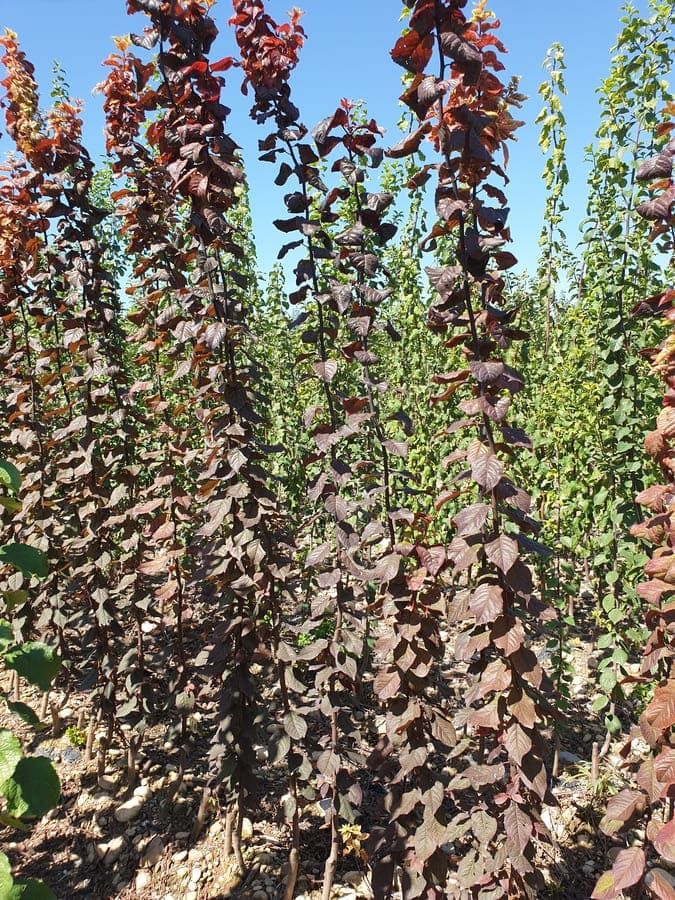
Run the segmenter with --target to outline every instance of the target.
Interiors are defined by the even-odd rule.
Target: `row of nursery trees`
[[[662,333],[673,318],[668,282],[673,220],[670,72],[674,56],[672,4],[652,0],[647,19],[627,5],[609,76],[599,88],[602,122],[589,152],[589,208],[578,248],[563,233],[567,184],[564,55],[557,44],[548,53],[540,125],[547,198],[536,274],[513,274],[505,169],[523,98],[516,80],[504,80],[499,23],[482,3],[466,12],[466,0],[405,0],[407,25],[391,56],[403,69],[404,137],[389,148],[362,104],[345,101],[309,132],[288,82],[306,38],[298,14],[277,25],[259,0],[233,0],[238,60],[210,53],[218,32],[207,0],[127,0],[127,11],[148,18],[143,34],[117,40],[103,84],[108,163],[98,170],[82,142],[81,108],[58,77],[49,111],[41,109],[33,69],[10,31],[1,38],[6,132],[16,145],[0,176],[0,308],[5,424],[0,435],[8,542],[0,554],[20,568],[4,575],[5,642],[14,674],[13,709],[31,719],[20,699],[22,677],[46,690],[60,659],[59,690],[86,691],[91,705],[87,752],[104,772],[111,745],[123,745],[133,786],[149,725],[168,721],[176,743],[177,791],[189,766],[204,772],[193,838],[218,802],[227,808],[228,836],[241,867],[240,829],[272,765],[287,775],[280,807],[291,849],[284,897],[291,900],[300,868],[302,812],[320,799],[329,834],[323,879],[326,900],[365,794],[372,814],[364,847],[376,897],[389,898],[398,883],[405,897],[537,897],[543,889],[539,853],[549,838],[541,811],[553,802],[554,747],[570,696],[569,640],[582,629],[601,649],[594,704],[611,737],[622,731],[626,678],[641,679],[646,705],[638,732],[651,748],[632,785],[611,799],[602,827],[610,835],[627,828],[625,845],[592,896],[608,900],[631,888],[662,898],[675,896],[674,880],[658,861],[674,863],[675,683],[669,680],[672,583],[670,514],[672,470],[673,341]],[[282,190],[287,216],[273,223],[284,236],[278,264],[265,280],[258,276],[243,160],[227,128],[225,77],[247,90],[270,180]],[[366,706],[382,713],[382,732],[374,737],[359,712]],[[210,737],[209,759],[194,761],[195,727]],[[448,653],[465,686],[459,699],[443,668]],[[648,818],[645,847],[632,841],[637,817]],[[18,802],[7,793],[13,824],[32,811]],[[40,672],[15,658],[26,641]],[[646,646],[640,676],[632,664]]]

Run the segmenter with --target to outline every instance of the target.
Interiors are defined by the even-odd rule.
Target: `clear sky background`
[[[597,86],[609,70],[610,50],[620,28],[621,0],[491,0],[489,7],[503,20],[501,35],[510,52],[506,59],[507,73],[522,76],[522,90],[531,98],[518,116],[528,122],[511,148],[509,198],[514,249],[523,266],[534,268],[544,196],[540,175],[543,163],[537,144],[537,128],[533,123],[541,104],[536,90],[544,76],[542,64],[547,48],[556,40],[564,45],[567,56],[568,165],[570,172],[568,239],[575,244],[575,227],[584,214],[586,168],[583,161],[583,148],[591,141],[598,122]],[[385,141],[396,143],[401,69],[390,60],[389,52],[402,28],[398,18],[402,4],[392,0],[272,0],[268,1],[269,12],[280,20],[292,4],[305,10],[303,24],[309,37],[293,80],[294,99],[306,123],[311,126],[334,110],[341,97],[366,100],[370,114],[387,130]],[[112,49],[111,36],[142,30],[144,17],[127,17],[125,0],[0,0],[0,26],[14,29],[35,67],[47,106],[53,59],[57,59],[65,68],[73,95],[85,101],[85,139],[94,159],[103,154],[101,97],[92,95],[92,87],[104,77],[103,59]],[[268,269],[285,237],[274,230],[271,220],[284,215],[281,190],[274,186],[275,166],[257,162],[257,141],[265,131],[248,119],[248,101],[240,94],[240,72],[231,69],[224,101],[231,107],[230,132],[244,150],[250,182],[260,267]],[[221,32],[213,51],[213,59],[237,53],[227,21],[231,13],[230,0],[218,0],[212,12]],[[0,149],[6,149],[6,139],[0,142]],[[643,10],[647,0],[637,0]]]

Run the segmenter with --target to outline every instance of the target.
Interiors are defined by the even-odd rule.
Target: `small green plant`
[[[586,786],[587,790],[594,798],[604,800],[624,787],[625,781],[620,772],[605,760],[598,770],[597,775],[594,775],[591,761],[582,761],[570,768],[569,772],[572,777]]]
[[[321,639],[328,639],[333,637],[335,630],[335,620],[332,618],[325,618],[318,626],[307,633],[304,632],[299,634],[296,641],[297,646],[301,649],[310,645],[315,641]]]
[[[73,725],[66,727],[65,735],[71,745],[77,748],[83,748],[86,744],[86,733],[79,727]]]

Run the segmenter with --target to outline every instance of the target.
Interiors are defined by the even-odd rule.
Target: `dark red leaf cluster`
[[[339,848],[338,822],[353,819],[363,791],[354,778],[360,733],[351,716],[350,694],[361,697],[370,617],[376,614],[383,624],[375,648],[379,667],[372,687],[387,712],[383,738],[367,760],[372,773],[382,782],[390,826],[373,834],[369,845],[378,895],[386,896],[391,887],[396,862],[405,862],[407,878],[418,864],[436,872],[433,882],[441,886],[447,866],[440,848],[445,839],[444,782],[433,761],[455,743],[454,726],[438,699],[427,696],[444,649],[440,636],[442,593],[435,579],[446,558],[420,542],[427,524],[401,504],[407,477],[396,462],[407,457],[406,434],[396,435],[397,423],[409,421],[403,410],[386,422],[380,406],[387,385],[378,379],[379,348],[386,336],[396,340],[379,314],[391,291],[380,248],[394,236],[395,228],[385,217],[394,197],[384,192],[367,190],[368,168],[376,168],[383,158],[376,121],[361,120],[354,105],[347,100],[312,129],[313,145],[305,140],[307,133],[284,85],[279,84],[276,95],[266,95],[268,115],[273,115],[278,129],[259,143],[265,160],[280,163],[276,183],[283,186],[293,176],[298,187],[284,197],[291,216],[274,224],[284,233],[300,235],[281,252],[304,246],[306,255],[295,266],[296,288],[290,299],[300,306],[308,364],[321,383],[326,403],[308,408],[303,418],[317,449],[306,461],[310,473],[308,498],[315,507],[311,522],[329,513],[322,542],[310,547],[305,562],[313,596],[312,619],[335,615],[334,640],[324,645],[316,642],[307,656],[316,672],[317,702],[329,729],[318,764],[321,797],[331,801],[328,816],[333,841],[324,876],[324,898],[329,896]],[[326,160],[341,181],[329,188],[319,170],[319,160]],[[415,845],[415,831],[426,818],[430,830],[426,841]],[[237,35],[240,47],[250,36],[243,31]],[[290,738],[300,740],[294,725]]]
[[[235,221],[245,174],[221,98],[230,59],[209,60],[217,32],[207,0],[127,0],[128,13],[145,13],[149,26],[108,57],[104,93],[107,147],[119,185],[113,196],[130,273],[124,278],[130,306],[125,317],[118,297],[122,279],[106,257],[101,232],[107,214],[93,202],[93,166],[81,141],[80,107],[64,97],[42,118],[32,71],[10,33],[4,39],[6,122],[22,158],[0,180],[0,292],[9,430],[28,489],[20,535],[61,553],[35,609],[62,649],[73,683],[94,679],[105,728],[101,766],[115,731],[129,725],[129,773],[151,716],[166,716],[185,748],[191,711],[198,713],[210,736],[209,775],[194,830],[201,828],[212,791],[243,817],[258,790],[256,745],[271,715],[260,695],[264,677],[278,683],[282,710],[266,748],[270,765],[284,765],[289,788],[282,811],[291,828],[292,853],[284,897],[291,900],[298,871],[301,809],[320,800],[331,836],[322,895],[329,898],[341,848],[341,825],[355,821],[365,797],[379,815],[366,846],[376,896],[389,897],[400,874],[405,897],[532,897],[542,887],[535,854],[546,833],[540,813],[549,796],[543,729],[550,723],[549,681],[530,645],[533,629],[549,613],[536,598],[528,553],[542,552],[529,494],[513,481],[508,464],[531,440],[510,422],[511,407],[525,382],[506,357],[511,344],[526,337],[507,291],[505,272],[513,265],[504,189],[507,143],[519,124],[510,113],[522,100],[515,83],[502,83],[498,25],[482,8],[467,19],[464,0],[407,0],[409,26],[391,55],[414,76],[402,98],[419,125],[388,152],[393,159],[411,157],[429,140],[439,156],[410,179],[416,187],[435,176],[436,223],[422,245],[431,250],[442,237],[452,249],[449,264],[427,270],[434,293],[428,324],[464,361],[434,376],[436,409],[449,410],[446,431],[458,444],[444,462],[452,477],[435,502],[438,535],[451,528],[449,540],[429,539],[431,518],[407,507],[409,415],[387,391],[379,361],[397,335],[384,313],[393,290],[382,250],[394,235],[391,194],[371,186],[372,173],[384,159],[378,125],[347,99],[309,133],[291,99],[289,80],[305,38],[296,10],[287,25],[276,25],[260,0],[235,0],[233,22],[246,83],[254,89],[253,115],[275,126],[260,142],[262,159],[275,164],[288,215],[274,223],[288,239],[280,256],[299,250],[291,299],[303,347],[297,374],[317,389],[304,414],[307,517],[297,534],[302,573],[266,467],[265,406],[250,337],[245,251]],[[669,668],[668,552],[652,562],[653,665]],[[643,734],[661,743],[674,722],[669,681],[660,686],[642,721]],[[453,713],[441,666],[453,630],[455,661],[468,675],[464,703]],[[667,539],[669,485],[641,498],[654,512],[648,535]],[[649,451],[670,471],[670,400]],[[381,728],[373,741],[356,714],[371,695],[382,708]],[[638,791],[616,799],[611,821],[627,821],[645,805]],[[670,225],[670,181],[644,214]],[[641,858],[634,852],[617,858],[619,884],[629,888]],[[290,626],[283,610],[296,606],[301,583],[310,603],[305,619]],[[669,783],[670,759],[665,749],[654,761],[654,779]],[[18,595],[15,623],[27,632],[36,623]],[[660,157],[640,174],[669,179],[668,160]],[[663,822],[654,845],[667,856],[671,824]],[[156,62],[142,62],[130,45],[156,53]],[[298,630],[317,636],[304,647],[296,640]],[[184,774],[185,752],[180,750],[176,791]],[[671,311],[666,294],[649,306]],[[379,628],[371,650],[371,621]]]
[[[452,840],[462,862],[451,878],[458,892],[480,887],[492,896],[527,896],[541,884],[535,861],[538,841],[547,837],[539,812],[549,796],[543,731],[550,713],[545,695],[552,687],[528,644],[528,625],[548,614],[535,598],[531,570],[524,560],[525,551],[539,546],[527,536],[538,533],[539,526],[530,516],[531,498],[509,478],[506,465],[516,448],[532,445],[527,436],[508,425],[509,409],[523,385],[522,376],[505,362],[504,353],[512,342],[526,337],[517,322],[518,311],[506,298],[504,270],[515,264],[515,257],[504,249],[509,240],[506,197],[492,177],[506,178],[498,152],[508,161],[507,143],[519,125],[510,112],[523,101],[515,82],[505,85],[495,73],[504,68],[496,53],[505,50],[496,34],[499,24],[479,7],[471,20],[463,13],[464,2],[410,0],[409,27],[392,52],[393,58],[415,76],[402,98],[420,120],[419,128],[390,152],[396,158],[414,153],[428,134],[440,156],[440,162],[426,166],[412,181],[418,185],[437,173],[436,204],[438,220],[422,245],[429,250],[443,234],[456,236],[456,260],[444,268],[428,270],[438,298],[429,311],[429,327],[448,336],[447,347],[462,346],[467,368],[435,377],[444,390],[431,401],[445,404],[463,394],[458,406],[465,418],[451,425],[447,431],[474,434],[447,462],[465,464],[454,483],[466,485],[467,505],[454,517],[455,537],[440,556],[439,575],[467,573],[463,587],[455,587],[451,615],[464,628],[455,646],[455,657],[468,663],[471,681],[462,722],[476,743],[470,763],[465,748],[455,752],[458,773],[447,787],[459,810],[446,824],[445,840]],[[447,489],[439,496],[438,509],[458,493]],[[437,75],[428,71],[435,56]]]
[[[222,60],[212,66],[207,55],[218,32],[203,3],[174,4],[170,18],[152,4],[140,4],[151,19],[150,31],[157,34],[159,87],[146,86],[139,94],[135,108],[155,113],[146,133],[153,168],[161,175],[158,184],[148,180],[142,155],[130,168],[137,190],[125,199],[136,248],[155,254],[152,273],[142,263],[136,275],[157,280],[159,289],[139,312],[139,321],[155,336],[153,351],[176,341],[187,355],[172,375],[180,384],[189,376],[202,434],[200,450],[194,455],[188,450],[189,435],[175,427],[181,416],[163,408],[167,444],[165,466],[176,456],[176,465],[165,473],[172,479],[170,495],[162,498],[165,519],[153,540],[166,542],[166,564],[176,567],[168,596],[177,602],[176,615],[188,616],[178,564],[185,552],[175,534],[191,503],[179,490],[181,467],[196,466],[196,501],[202,525],[190,536],[189,553],[197,563],[191,574],[206,607],[206,620],[201,623],[207,642],[196,661],[202,685],[197,697],[214,724],[211,755],[212,787],[223,786],[242,816],[254,791],[255,753],[253,746],[260,720],[259,689],[252,667],[270,626],[263,619],[275,621],[288,577],[287,541],[256,434],[263,421],[257,409],[256,375],[242,350],[247,337],[245,295],[247,284],[238,271],[243,252],[229,218],[244,176],[236,145],[224,129],[228,111],[220,102],[223,79],[213,73],[227,67]],[[167,233],[166,210],[177,220],[181,215],[170,194],[189,201],[185,248],[175,247],[177,235]],[[184,693],[188,671],[185,667],[175,690]],[[117,66],[138,71],[137,64],[125,58]],[[146,574],[159,575],[156,565]],[[118,108],[108,95],[110,110]]]
[[[17,459],[29,491],[19,521],[22,535],[50,552],[50,574],[37,592],[31,608],[14,608],[14,623],[25,630],[50,628],[65,660],[71,684],[83,679],[91,685],[110,740],[126,687],[120,684],[123,629],[116,612],[121,594],[121,607],[128,605],[134,565],[132,544],[124,546],[129,518],[109,502],[113,488],[128,485],[131,476],[135,428],[125,400],[128,378],[117,296],[99,229],[107,214],[92,200],[94,166],[81,141],[80,105],[61,95],[44,117],[37,114],[37,94],[30,69],[13,36],[7,35],[3,61],[9,73],[3,100],[8,128],[22,157],[4,174],[0,188],[3,222],[1,299],[6,330],[2,353],[11,441],[22,449]],[[123,552],[110,552],[120,544]]]
[[[233,0],[234,16],[230,19],[240,51],[241,65],[246,76],[243,86],[244,92],[249,85],[253,88],[256,101],[250,114],[262,120],[273,113],[273,104],[288,106],[290,96],[287,82],[299,59],[299,54],[305,40],[305,32],[299,24],[302,13],[296,7],[291,11],[289,23],[277,24],[266,11],[262,0]],[[288,112],[292,113],[292,107],[288,107]]]

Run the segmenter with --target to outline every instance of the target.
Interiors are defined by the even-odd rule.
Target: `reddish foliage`
[[[252,86],[259,100],[266,96],[273,97],[283,91],[284,87],[297,63],[305,38],[305,33],[299,22],[302,15],[301,11],[295,8],[291,11],[289,23],[277,24],[265,10],[262,0],[232,0],[235,14],[229,21],[234,28],[241,55],[241,64],[246,76],[244,89],[248,83]]]
[[[329,897],[338,851],[337,820],[361,802],[361,786],[353,780],[356,725],[349,722],[349,705],[336,690],[339,684],[355,693],[360,690],[360,673],[368,617],[378,612],[384,627],[375,647],[381,663],[374,681],[375,694],[386,710],[386,733],[367,762],[384,786],[389,827],[375,829],[368,844],[377,896],[386,896],[391,891],[396,862],[405,865],[406,892],[426,883],[442,891],[449,860],[440,848],[446,838],[449,817],[444,806],[444,778],[434,764],[434,754],[445,754],[457,742],[453,722],[442,712],[448,690],[442,684],[434,701],[428,695],[443,649],[440,634],[442,592],[435,579],[445,560],[444,553],[421,543],[426,523],[399,504],[400,488],[395,476],[395,458],[407,456],[407,443],[389,436],[379,408],[378,358],[370,337],[388,327],[378,319],[379,307],[392,293],[378,250],[396,231],[384,217],[394,197],[366,190],[367,167],[377,167],[383,158],[376,121],[360,122],[348,99],[312,129],[314,147],[304,140],[307,131],[291,101],[287,83],[278,79],[274,91],[257,91],[254,112],[261,120],[273,115],[278,129],[262,141],[263,159],[274,162],[281,156],[277,185],[296,175],[298,190],[284,197],[291,217],[274,223],[285,233],[299,232],[300,238],[281,251],[304,245],[307,255],[295,268],[297,287],[291,299],[314,311],[315,323],[302,337],[314,349],[312,369],[323,385],[326,406],[309,408],[304,416],[318,449],[306,462],[319,468],[310,470],[309,499],[318,505],[311,521],[328,511],[334,540],[311,549],[305,561],[317,598],[312,612],[320,619],[326,612],[336,614],[335,641],[327,646],[314,645],[309,656],[316,667],[319,709],[330,720],[330,750],[319,757],[321,795],[333,801],[328,815],[333,839],[324,877],[323,897]],[[347,365],[360,392],[349,397],[333,385]],[[331,170],[342,177],[337,187],[327,187],[316,164],[335,155]],[[372,454],[364,438],[377,450],[377,463],[365,458],[349,465],[344,444],[350,442],[353,452]],[[244,56],[254,51],[254,33],[235,22]],[[356,212],[345,222],[340,204],[351,199]],[[343,324],[348,328],[347,342],[334,344]],[[397,417],[408,434],[410,424],[402,410]],[[366,609],[369,581],[377,591]],[[359,485],[359,471],[367,474]]]
[[[649,487],[635,499],[649,511],[646,521],[635,526],[632,533],[656,546],[644,572],[649,578],[638,590],[646,605],[645,620],[651,632],[644,650],[642,676],[657,681],[654,693],[623,752],[628,758],[634,738],[640,738],[650,746],[651,754],[639,764],[635,776],[643,792],[625,791],[610,799],[601,827],[605,833],[613,835],[643,812],[646,819],[646,836],[656,852],[669,863],[675,862],[675,821],[672,817],[675,792],[675,742],[673,736],[675,721],[675,648],[671,639],[675,620],[675,480],[674,414],[675,390],[675,335],[671,332],[651,355],[652,366],[665,382],[664,408],[657,420],[656,429],[647,436],[645,449],[658,465],[665,483]],[[639,166],[638,179],[653,183],[654,198],[637,206],[638,213],[654,223],[651,236],[663,253],[674,253],[673,230],[675,223],[675,181],[673,175],[675,140],[671,139],[657,155]],[[611,870],[605,872],[597,883],[593,897],[604,900],[620,896],[622,889],[639,883],[643,895],[659,898],[675,896],[675,885],[671,876],[660,868],[647,868],[643,851],[634,848],[619,854]],[[635,306],[635,314],[659,316],[672,324],[674,291],[667,289]],[[665,114],[673,117],[675,105],[669,104]],[[659,132],[665,135],[672,129],[668,122]]]
[[[504,68],[494,51],[505,51],[495,32],[500,24],[481,12],[472,20],[463,14],[464,0],[406,0],[411,12],[408,29],[392,51],[393,58],[415,76],[402,98],[420,120],[420,127],[390,152],[395,158],[413,153],[427,134],[442,158],[438,166],[425,168],[412,182],[422,184],[435,167],[439,175],[436,196],[437,221],[422,247],[432,249],[441,235],[456,235],[456,264],[428,271],[439,298],[429,310],[429,326],[443,334],[457,328],[460,334],[448,336],[447,347],[463,346],[468,369],[435,378],[448,387],[431,401],[441,404],[470,387],[470,394],[458,404],[468,419],[456,424],[457,429],[475,428],[475,440],[448,462],[466,460],[468,467],[461,476],[474,482],[480,502],[470,503],[454,517],[458,537],[447,547],[447,561],[440,572],[464,571],[468,564],[479,567],[467,591],[458,591],[452,605],[456,621],[466,623],[456,646],[457,657],[469,661],[472,683],[466,696],[466,721],[479,743],[475,752],[486,765],[471,768],[461,756],[455,761],[460,774],[448,784],[450,795],[463,808],[465,791],[475,791],[469,819],[461,812],[449,820],[456,849],[463,857],[455,879],[458,890],[485,889],[493,896],[524,896],[541,884],[534,862],[537,841],[547,833],[540,819],[541,805],[549,799],[542,727],[550,714],[545,695],[551,685],[525,644],[527,619],[547,614],[534,598],[531,573],[521,557],[525,550],[539,547],[526,536],[539,528],[529,516],[530,497],[510,480],[502,457],[508,446],[531,446],[527,436],[509,427],[506,420],[513,396],[523,387],[522,377],[499,357],[511,342],[525,336],[516,325],[517,310],[508,303],[502,271],[515,263],[515,256],[502,250],[508,239],[506,197],[488,178],[506,175],[494,156],[499,152],[508,161],[507,144],[520,124],[510,113],[522,100],[515,81],[505,86],[495,73]],[[438,57],[438,76],[426,72],[435,52]],[[443,491],[436,506],[441,510],[450,492]],[[482,195],[503,205],[490,206]],[[491,824],[486,838],[483,817]]]
[[[43,125],[39,117],[37,86],[34,76],[34,68],[19,47],[16,34],[8,29],[0,39],[0,45],[5,50],[0,60],[8,75],[0,82],[6,93],[4,99],[6,123],[8,134],[15,141],[18,150],[30,159],[38,143],[43,139]]]
[[[510,114],[522,99],[515,84],[500,81],[498,22],[464,16],[465,0],[407,0],[411,24],[391,55],[414,76],[402,99],[420,120],[417,128],[389,151],[392,158],[410,157],[429,139],[440,158],[412,178],[417,186],[436,173],[436,223],[422,246],[431,250],[440,237],[455,237],[453,262],[428,273],[437,295],[429,311],[429,326],[465,355],[464,369],[437,375],[439,405],[459,393],[462,419],[447,426],[463,445],[445,463],[463,467],[435,504],[440,517],[448,500],[467,495],[448,545],[426,542],[429,519],[404,507],[406,475],[395,464],[406,457],[410,421],[402,410],[383,416],[377,351],[384,333],[397,340],[379,311],[392,292],[380,251],[397,230],[386,217],[394,197],[367,189],[367,174],[383,160],[376,121],[363,122],[346,99],[309,134],[290,98],[289,80],[305,39],[296,10],[287,25],[276,25],[260,0],[235,0],[233,23],[255,117],[277,127],[260,143],[264,159],[280,165],[275,183],[298,182],[284,197],[289,216],[274,224],[296,238],[281,251],[303,248],[291,301],[303,309],[306,376],[317,380],[325,402],[304,412],[313,448],[306,460],[311,525],[322,524],[321,544],[309,540],[304,573],[312,601],[307,630],[331,616],[335,633],[299,650],[281,628],[282,595],[291,582],[290,552],[258,437],[260,399],[247,347],[246,282],[239,269],[243,251],[231,218],[244,173],[221,98],[230,59],[209,60],[217,32],[207,0],[127,0],[128,12],[148,15],[150,26],[132,43],[157,53],[157,63],[142,63],[121,40],[104,84],[107,147],[124,185],[116,194],[126,248],[136,261],[129,286],[133,348],[142,378],[130,385],[121,349],[126,337],[95,229],[104,215],[90,200],[93,166],[81,142],[80,108],[64,99],[41,122],[32,72],[11,35],[5,37],[7,127],[26,159],[0,184],[0,291],[14,381],[8,394],[15,438],[69,494],[64,524],[54,522],[48,488],[36,476],[35,507],[67,547],[71,597],[58,577],[47,619],[63,641],[70,629],[97,648],[98,697],[110,734],[124,717],[137,727],[131,742],[140,741],[149,711],[175,709],[185,738],[186,711],[198,704],[211,734],[210,774],[202,806],[217,787],[243,815],[257,790],[255,739],[266,714],[260,699],[260,667],[274,667],[281,691],[283,730],[269,746],[270,759],[287,765],[289,792],[283,807],[294,837],[285,897],[292,898],[298,867],[300,812],[303,804],[323,800],[332,841],[324,878],[324,897],[329,897],[340,845],[338,821],[353,819],[363,799],[364,740],[354,715],[369,658],[369,618],[381,619],[373,691],[386,716],[381,739],[368,756],[368,781],[383,785],[381,818],[367,845],[376,896],[390,897],[398,866],[406,898],[483,893],[494,898],[532,896],[542,885],[536,866],[537,843],[547,837],[540,813],[549,796],[542,727],[549,723],[548,680],[528,644],[533,622],[547,614],[536,598],[526,553],[539,551],[529,495],[513,483],[506,463],[531,441],[507,419],[524,379],[505,359],[510,344],[525,337],[506,291],[505,270],[512,266],[505,194],[489,180],[501,176],[517,121]],[[656,515],[645,528],[668,547],[649,566],[656,625],[648,657],[662,673],[670,669],[670,550],[671,484],[643,498]],[[642,719],[642,732],[659,752],[641,779],[661,801],[674,771],[666,737],[675,719],[672,681],[664,680]],[[447,607],[458,630],[454,656],[469,665],[464,707],[451,719],[448,685],[439,672]],[[49,352],[64,382],[35,379],[30,330],[21,327],[30,300],[40,307],[38,324],[57,333]],[[649,790],[615,797],[605,824],[609,833],[642,812]],[[669,443],[675,431],[669,399],[649,445],[667,473],[672,471]],[[175,633],[175,646],[163,648],[141,629],[153,601]],[[623,851],[612,875],[614,886],[633,887],[644,864],[639,852]],[[61,426],[47,448],[30,424],[38,419],[45,390]],[[670,218],[672,184],[642,212],[656,222]],[[137,425],[157,429],[157,443],[141,462],[135,450]],[[206,643],[192,667],[184,644],[196,601],[201,615],[190,634]],[[672,823],[661,822],[651,839],[663,855],[672,855]],[[79,519],[72,484],[83,484],[85,516]],[[58,221],[53,254],[47,244],[48,218]],[[127,628],[135,628],[136,645],[121,658]],[[670,177],[661,158],[642,174]],[[672,390],[669,354],[660,363]],[[189,431],[183,424],[187,405],[195,407]],[[672,311],[665,296],[647,305]],[[436,53],[439,75],[426,73]],[[43,253],[48,276],[36,270]]]
[[[94,675],[96,704],[101,709],[110,739],[114,729],[120,696],[118,677],[119,628],[115,620],[115,593],[133,566],[132,556],[122,554],[111,566],[110,545],[129,522],[110,505],[110,480],[123,483],[128,476],[129,448],[135,431],[126,414],[124,393],[127,381],[116,296],[97,229],[107,214],[92,201],[93,164],[81,141],[81,105],[61,96],[43,118],[37,115],[38,101],[32,73],[12,35],[3,40],[6,51],[3,61],[8,70],[4,103],[8,129],[24,158],[2,182],[3,217],[13,217],[13,222],[1,255],[4,314],[10,337],[5,348],[4,367],[12,427],[11,439],[25,449],[18,460],[32,489],[20,519],[23,533],[51,550],[50,575],[36,595],[35,609],[15,616],[26,628],[38,612],[41,626],[51,628],[72,677]],[[52,367],[53,375],[42,378],[41,372]]]

